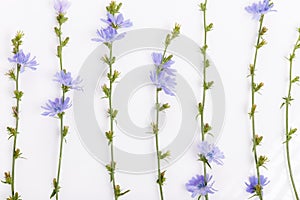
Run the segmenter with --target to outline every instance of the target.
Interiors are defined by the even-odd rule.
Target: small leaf
[[[162,111],[167,109],[171,107],[170,106],[168,103],[167,103],[163,104],[163,105],[159,107],[159,111]]]
[[[64,41],[62,41],[62,45],[63,47],[67,45],[69,41],[69,37],[66,37]]]
[[[268,162],[268,158],[265,156],[259,156],[258,162],[257,166],[258,164],[258,167],[264,166],[262,167],[266,168],[265,165],[266,162]]]
[[[206,4],[202,3],[201,2],[199,6],[201,11],[205,11],[206,9]]]
[[[159,152],[159,159],[163,160],[164,159],[169,158],[171,155],[170,151],[165,151],[167,152],[163,153],[160,151]]]
[[[210,23],[206,28],[207,33],[208,32],[212,30],[213,28],[213,23]]]
[[[54,31],[56,34],[58,38],[61,34],[61,30],[58,29],[60,28],[55,27],[54,30]]]
[[[105,83],[102,87],[102,90],[105,95],[103,98],[109,98],[110,94],[110,90]]]
[[[211,89],[214,83],[214,81],[209,81],[211,82],[204,83],[204,89],[206,90]]]
[[[297,76],[290,82],[294,83],[299,82],[299,76]]]
[[[253,104],[250,112],[248,113],[251,119],[253,117],[257,106],[254,104]]]

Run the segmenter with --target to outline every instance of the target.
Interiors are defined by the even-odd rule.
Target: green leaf
[[[54,30],[55,34],[56,32],[57,37],[60,37],[61,33],[61,30],[59,28],[55,27]]]
[[[207,33],[208,32],[212,30],[213,28],[213,23],[210,23],[206,28]]]
[[[206,9],[206,4],[202,3],[201,2],[199,6],[201,11],[205,11]]]
[[[264,83],[260,82],[262,83],[257,84],[253,83],[253,86],[254,92],[258,92],[264,85]]]
[[[64,41],[62,41],[62,45],[63,47],[67,45],[69,41],[69,37],[66,37]]]
[[[158,182],[156,183],[162,186],[166,180],[165,176],[165,172],[167,171],[163,171],[163,173],[162,171],[158,178],[156,182]]]
[[[207,122],[204,126],[204,131],[203,129],[204,134],[208,133],[212,128]]]
[[[291,82],[294,83],[299,82],[299,76],[297,76],[293,79],[292,80]]]
[[[204,85],[204,89],[206,90],[211,89],[214,83],[214,81],[209,81],[211,82],[205,82]]]
[[[103,98],[109,98],[110,94],[110,90],[105,83],[102,87],[102,90],[105,95]]]
[[[159,107],[159,111],[162,111],[167,109],[171,107],[170,106],[168,103],[167,103],[163,104],[163,105]]]
[[[268,158],[265,156],[259,156],[258,163],[258,165],[257,163],[258,167],[262,167],[261,166],[265,168],[266,168],[265,165],[267,161],[268,163]]]
[[[151,127],[152,127],[153,134],[158,134],[159,130],[158,125],[155,123],[151,123]]]
[[[14,69],[10,69],[5,75],[6,75],[11,79],[15,81],[16,81],[16,76],[14,72]]]
[[[109,141],[108,144],[111,144],[113,140],[113,137],[114,133],[110,131],[109,131],[105,133],[106,137],[108,140]]]
[[[250,112],[248,113],[251,119],[253,117],[257,106],[254,104],[253,104]]]
[[[161,160],[169,158],[171,155],[170,151],[165,151],[167,152],[163,153],[160,151],[159,152],[159,159]]]

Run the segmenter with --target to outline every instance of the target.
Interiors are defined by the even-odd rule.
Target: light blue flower
[[[274,5],[274,4],[269,2],[269,0],[264,0],[263,2],[259,1],[258,3],[254,3],[250,6],[245,7],[245,10],[249,13],[253,15],[253,19],[257,19],[256,20],[260,19],[261,15],[263,15],[271,11],[276,11],[272,9]]]
[[[111,13],[107,13],[107,19],[101,19],[102,21],[106,23],[110,26],[116,29],[121,28],[127,28],[132,26],[132,22],[129,19],[124,21],[124,18],[122,14],[121,13],[116,16],[112,15]]]
[[[48,100],[48,103],[46,103],[46,106],[42,106],[42,108],[46,111],[41,114],[44,116],[50,116],[52,117],[61,114],[66,110],[71,107],[70,98],[68,97],[64,100],[64,102],[62,98],[55,98],[55,100],[54,101]]]
[[[222,159],[226,158],[225,157],[223,153],[218,147],[213,144],[210,144],[206,141],[202,141],[198,146],[200,156],[201,155],[205,157],[209,163],[214,162],[219,165],[223,165],[223,163]]]
[[[65,0],[54,0],[54,8],[58,14],[65,14],[68,8],[70,7],[71,3],[69,1]]]
[[[106,27],[108,28],[103,28],[97,31],[98,38],[93,38],[92,41],[103,43],[110,43],[115,41],[118,40],[122,39],[125,35],[127,33],[118,34],[117,30],[113,28],[110,26]]]
[[[166,94],[173,96],[175,96],[176,79],[170,76],[166,75],[166,73],[162,71],[161,72],[157,72],[157,70],[155,69],[151,71],[150,72],[150,78],[152,82],[158,89],[162,89]]]
[[[206,182],[203,175],[197,175],[190,180],[189,181],[186,185],[185,184],[187,190],[192,193],[192,198],[193,198],[199,195],[200,196],[204,196],[210,193],[211,194],[212,194],[216,191],[213,187],[214,182],[210,183],[212,176],[211,176],[207,174],[206,178]]]
[[[8,58],[9,62],[18,64],[19,66],[20,64],[20,71],[21,73],[25,71],[25,68],[29,68],[33,70],[35,70],[37,69],[33,66],[37,66],[38,64],[35,59],[35,57],[30,60],[30,55],[32,54],[28,53],[26,56],[23,51],[24,50],[20,50],[20,51],[16,53],[13,57],[14,58]]]
[[[247,192],[252,194],[257,192],[256,189],[256,188],[258,184],[258,178],[255,176],[250,176],[249,179],[249,183],[245,182],[246,186],[247,186],[246,190]],[[263,187],[267,185],[270,181],[268,181],[268,179],[262,175],[260,175],[260,189],[262,192]]]
[[[158,68],[159,72],[161,70],[168,74],[168,75],[175,76],[176,70],[171,68],[171,65],[175,63],[172,59],[171,61],[171,59],[165,62],[164,60],[163,62],[163,55],[161,53],[157,53],[153,52],[152,55],[152,59],[154,63],[154,65]]]
[[[79,85],[82,81],[78,75],[76,78],[77,79],[73,79],[70,72],[67,72],[67,73],[63,70],[61,70],[54,75],[55,79],[53,79],[54,81],[59,83],[71,89],[78,90],[82,90],[82,87]]]

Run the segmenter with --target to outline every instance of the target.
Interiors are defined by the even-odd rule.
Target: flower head
[[[82,90],[82,87],[79,85],[82,81],[78,75],[76,78],[77,79],[73,79],[70,72],[66,72],[63,70],[61,70],[54,75],[55,79],[53,79],[54,81],[59,83],[68,88],[76,90]]]
[[[33,66],[37,66],[38,64],[35,59],[35,57],[30,60],[30,55],[32,54],[28,53],[26,56],[23,51],[24,50],[20,50],[20,51],[15,54],[14,54],[13,58],[8,58],[9,62],[18,64],[19,66],[20,64],[20,72],[24,72],[25,70],[25,68],[29,68],[33,70],[35,70],[37,69]]]
[[[110,26],[116,29],[121,28],[127,28],[132,26],[132,22],[129,19],[124,21],[124,18],[122,14],[121,13],[116,16],[112,15],[111,13],[107,13],[107,19],[101,19],[102,21],[106,23]]]
[[[46,106],[42,106],[42,108],[46,111],[42,113],[42,115],[47,116],[52,116],[52,117],[63,113],[66,110],[71,107],[70,98],[68,97],[64,100],[64,102],[62,98],[55,98],[55,100],[54,101],[48,100],[48,103],[46,103]]]
[[[171,68],[171,65],[175,63],[173,60],[169,59],[165,61],[163,59],[163,55],[161,53],[157,53],[153,52],[152,55],[152,59],[154,63],[155,66],[161,70],[167,73],[168,75],[175,76],[175,74],[176,70]]]
[[[248,13],[253,14],[253,19],[254,19],[258,20],[261,16],[262,15],[263,15],[271,11],[275,11],[276,10],[272,10],[273,6],[274,6],[273,3],[270,3],[269,0],[264,0],[263,2],[259,1],[258,3],[254,3],[250,6],[245,7],[245,9]]]
[[[71,3],[67,0],[54,0],[54,8],[58,14],[65,14],[68,8],[70,7]]]
[[[192,193],[192,198],[196,197],[197,195],[204,196],[208,194],[208,193],[212,194],[216,191],[213,187],[214,182],[210,183],[208,182],[210,182],[212,178],[213,177],[207,174],[206,179],[206,181],[205,182],[205,177],[202,175],[197,175],[190,180],[189,181],[186,185],[185,184],[187,190]]]
[[[166,73],[162,71],[158,73],[157,72],[156,68],[155,70],[150,71],[150,78],[152,82],[156,87],[161,89],[167,94],[173,96],[175,96],[175,92],[176,80],[170,76],[166,75]]]
[[[206,159],[208,163],[214,162],[219,165],[223,165],[223,163],[222,159],[226,158],[225,157],[223,153],[218,147],[213,144],[209,144],[208,142],[204,141],[198,145],[200,155],[204,156]]]
[[[249,179],[249,183],[245,182],[246,186],[247,186],[246,190],[247,192],[252,194],[254,193],[258,193],[258,194],[262,192],[263,187],[267,185],[270,181],[268,181],[268,179],[262,175],[260,175],[260,187],[256,187],[258,186],[258,178],[255,176],[250,176]]]
[[[98,38],[93,38],[92,41],[103,43],[109,43],[118,40],[122,39],[125,35],[127,33],[118,34],[116,29],[115,29],[110,26],[106,27],[108,28],[103,28],[97,31]]]

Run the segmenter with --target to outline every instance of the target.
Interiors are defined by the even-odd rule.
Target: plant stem
[[[159,147],[158,134],[158,130],[155,134],[155,142],[157,158],[157,162],[158,176],[158,180],[160,195],[160,199],[162,200],[164,199],[162,187],[162,180],[161,171],[160,156],[159,151],[160,153]],[[158,129],[159,125],[159,89],[156,89],[156,122],[155,122]]]
[[[289,137],[289,102],[287,102],[285,103],[286,111],[286,128],[285,126],[286,132],[286,152],[288,167],[290,179],[296,199],[297,200],[299,200],[299,198],[296,187],[293,177],[292,169],[291,164],[290,158],[289,143],[290,138]],[[297,47],[297,45],[300,39],[300,34],[295,45],[293,49],[293,51],[291,55],[292,56],[294,56],[289,59],[289,83],[287,99],[291,100],[291,91],[293,82],[292,81],[292,74],[293,60]]]
[[[205,9],[201,10],[203,11],[203,21],[204,33],[204,37],[203,52],[202,50],[203,56],[203,85],[202,104],[201,122],[201,140],[203,141],[205,140],[204,123],[204,114],[206,98],[206,80],[206,68],[209,66],[206,66],[207,60],[207,27],[206,12],[207,0],[205,0],[204,5]],[[206,185],[207,183],[207,167],[205,162],[203,162],[203,167],[204,179]],[[205,196],[205,199],[208,200],[209,198],[207,193]]]
[[[115,178],[115,167],[114,154],[114,150],[113,137],[110,144],[111,168],[111,174],[112,184],[114,192],[114,196],[115,200],[119,199],[118,198],[118,197]],[[114,133],[114,120],[112,114],[113,110],[112,101],[112,96],[113,86],[112,88],[113,83],[112,79],[109,79],[110,83],[109,84],[109,102],[110,120],[110,129],[111,133]],[[112,42],[111,45],[109,47],[110,54],[109,59],[111,62],[113,57],[112,50]],[[112,67],[113,67],[111,63],[109,65],[109,71],[111,77],[112,75],[113,70]]]
[[[261,34],[264,16],[263,14],[260,19],[260,23],[259,27],[257,40],[255,49],[255,53],[252,72],[250,73],[251,75],[251,100],[252,108],[256,106],[255,101],[255,89],[254,84],[255,86],[255,79],[254,81],[255,74],[254,74],[256,67],[257,60],[258,54],[259,45],[261,41]],[[252,127],[253,148],[253,151],[256,168],[256,172],[258,181],[258,185],[260,185],[260,174],[257,155],[257,146],[255,140],[256,133],[255,126],[255,112],[253,112],[251,117]],[[264,199],[263,198],[261,191],[258,195],[260,200]]]
[[[11,179],[12,177],[11,186],[11,193],[13,199],[15,195],[15,163],[17,158],[15,154],[17,147],[16,149],[17,143],[18,128],[19,124],[19,109],[20,99],[18,98],[16,98],[16,106],[15,111],[13,111],[16,117],[15,128],[16,133],[14,136],[13,148],[12,161],[12,172]],[[17,67],[17,71],[15,83],[15,91],[19,92],[19,81],[20,67],[21,67],[18,63]]]
[[[54,189],[57,189],[55,196],[56,200],[60,199],[59,198],[59,191],[60,185],[59,187],[61,169],[62,159],[63,150],[64,138],[64,114],[63,114],[59,117],[60,119],[60,140],[59,157],[57,170],[56,183],[56,188]],[[63,48],[61,35],[60,33],[58,37],[59,41],[59,45],[61,49],[60,54],[58,54],[60,67],[60,70],[63,70],[63,61],[62,50]],[[65,99],[65,92],[63,88],[62,89],[62,100],[64,103]],[[61,25],[59,22],[59,30],[61,34]]]

